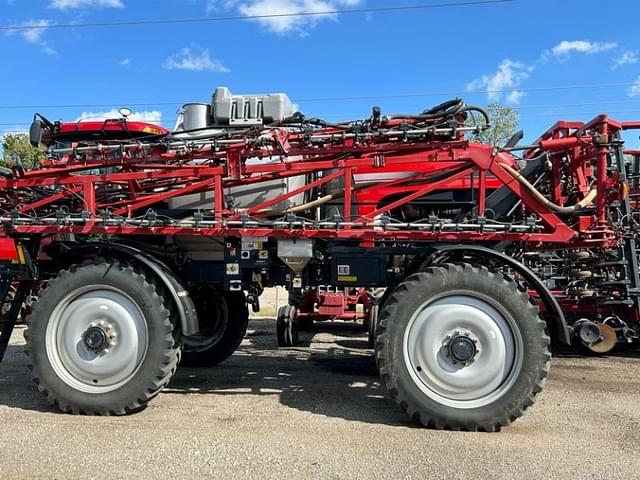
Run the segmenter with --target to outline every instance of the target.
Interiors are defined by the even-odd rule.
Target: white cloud
[[[51,0],[49,6],[51,8],[62,10],[66,10],[86,8],[124,8],[123,0]]]
[[[577,40],[571,41],[563,40],[551,49],[551,54],[557,57],[567,57],[574,53],[593,54],[610,50],[618,46],[613,42],[593,42],[586,40]]]
[[[171,70],[204,71],[210,71],[220,73],[227,73],[231,70],[223,64],[220,60],[211,57],[208,50],[197,46],[183,48],[177,53],[168,57],[165,62],[164,68]]]
[[[640,95],[640,76],[638,76],[635,81],[633,85],[629,88],[628,93],[629,96],[632,97]]]
[[[639,58],[638,51],[626,51],[621,55],[613,60],[615,61],[611,67],[612,71],[613,70],[625,65],[638,63]]]
[[[507,102],[511,103],[516,104],[520,103],[521,99],[524,97],[525,93],[519,90],[512,90],[506,97]]]
[[[91,121],[122,118],[122,116],[116,108],[111,110],[102,112],[82,112],[78,118],[74,121]],[[127,118],[132,121],[139,121],[155,123],[159,123],[162,118],[162,113],[158,111],[144,111],[140,112],[135,112]]]
[[[15,35],[19,35],[27,42],[33,44],[38,44],[49,26],[53,23],[51,20],[41,19],[37,20],[33,20],[20,23],[16,23],[9,25],[12,27],[19,27],[19,29],[13,30],[8,30],[4,33],[9,36]]]
[[[516,88],[527,79],[533,67],[520,62],[504,59],[499,65],[497,71],[493,74],[486,75],[474,80],[466,85],[467,91],[478,90],[486,90],[488,99],[492,101],[497,101],[501,99],[504,93],[507,93],[506,100],[512,103],[518,103],[524,94]]]
[[[20,35],[24,41],[30,44],[40,46],[43,52],[49,55],[54,55],[58,53],[49,42],[42,39],[49,26],[53,24],[52,20],[42,19],[32,20],[20,23],[15,23],[10,26],[13,27],[20,27],[19,29],[13,30],[6,30],[4,35],[9,36]]]
[[[29,133],[23,126],[12,126],[3,129],[1,134],[0,135],[0,139],[7,135],[25,135]],[[1,141],[0,143],[0,148],[1,146]]]
[[[42,42],[41,44],[41,48],[42,52],[48,55],[57,55],[58,51],[54,48],[47,42]]]
[[[206,6],[207,12],[216,11],[220,8],[234,9],[243,16],[261,16],[285,14],[316,13],[316,15],[298,16],[278,16],[252,19],[260,24],[269,31],[280,34],[295,32],[304,35],[308,34],[308,30],[325,20],[337,21],[338,15],[329,13],[325,14],[319,12],[328,12],[357,6],[365,2],[362,0],[253,0],[249,1],[233,0],[207,0]]]
[[[132,62],[130,58],[125,58],[121,60],[117,63],[121,66],[129,66],[131,63]]]

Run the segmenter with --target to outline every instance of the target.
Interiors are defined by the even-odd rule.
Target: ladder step
[[[610,281],[602,282],[595,284],[598,286],[619,286],[630,285],[632,281],[628,280],[620,280],[618,281]]]
[[[635,302],[627,299],[628,300],[611,300],[603,302],[602,301],[602,305],[622,305],[631,306],[635,304]]]
[[[620,260],[618,261],[613,261],[601,262],[597,264],[596,263],[596,267],[620,266],[627,265],[628,265],[629,262],[625,260]]]

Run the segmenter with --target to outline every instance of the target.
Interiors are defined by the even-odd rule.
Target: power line
[[[481,5],[510,3],[516,0],[475,0],[450,3],[438,3],[414,5],[357,8],[353,9],[339,9],[319,11],[295,12],[254,15],[243,15],[174,19],[161,19],[108,22],[75,23],[42,25],[34,24],[1,26],[0,31],[16,31],[38,29],[92,28],[99,27],[117,27],[151,25],[181,24],[249,20],[255,20],[277,18],[300,17],[366,13],[406,11]]]
[[[570,112],[548,113],[526,113],[520,116],[522,118],[531,118],[556,117],[559,119],[576,119],[579,117],[587,117],[591,118],[595,115],[593,111],[584,111],[582,112]],[[604,112],[609,115],[640,113],[640,109],[635,109],[631,110],[616,110]],[[334,118],[344,120],[358,118],[359,113],[352,115],[330,115],[321,116],[324,118]],[[8,122],[6,123],[0,123],[0,127],[26,127],[30,125],[30,123],[18,122]],[[170,127],[175,126],[175,121],[162,121],[158,122],[150,121],[148,123]],[[98,118],[96,121],[100,121]]]
[[[517,88],[513,88],[489,90],[469,90],[462,92],[438,92],[418,93],[383,95],[373,96],[375,95],[357,96],[331,97],[321,97],[299,98],[295,101],[301,102],[305,102],[364,100],[381,99],[406,98],[421,97],[444,96],[470,95],[479,94],[488,94],[509,93],[515,90],[522,92],[553,91],[558,90],[589,89],[594,89],[618,87],[632,86],[637,84],[637,82],[631,82],[629,83],[584,84],[582,85],[564,85],[541,87]]]
[[[451,92],[438,92],[395,94],[389,94],[358,96],[314,97],[294,98],[295,102],[306,102],[353,101],[431,97],[445,97],[497,93],[507,93],[512,92],[514,88],[494,90],[475,90]],[[59,109],[110,108],[124,105],[141,107],[177,106],[183,104],[184,100],[170,102],[166,101],[158,102],[123,102],[72,104],[54,104],[42,105],[32,104],[0,105],[0,110],[45,109]],[[523,92],[556,91],[582,89],[598,89],[635,86],[637,82],[623,83],[587,84],[577,85],[561,85],[541,87],[518,88],[514,90]],[[604,102],[580,102],[582,103],[524,106],[519,108],[547,108],[559,106],[582,106],[607,104]],[[625,103],[621,101],[609,103]]]

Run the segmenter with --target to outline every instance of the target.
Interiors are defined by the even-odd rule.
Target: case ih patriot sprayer
[[[26,332],[28,358],[39,390],[64,412],[89,414],[123,414],[140,409],[169,382],[180,360],[211,366],[227,358],[239,345],[248,325],[248,305],[257,310],[264,287],[286,285],[291,303],[278,311],[277,332],[280,345],[294,345],[299,326],[314,319],[368,318],[382,383],[399,406],[421,424],[441,428],[494,431],[518,418],[541,391],[550,366],[549,342],[578,343],[598,353],[638,339],[640,290],[635,234],[638,223],[635,197],[640,174],[637,156],[624,156],[622,130],[640,128],[640,122],[619,122],[602,115],[589,122],[559,122],[531,145],[518,146],[518,134],[501,149],[468,141],[466,137],[489,121],[484,111],[455,99],[416,115],[384,116],[378,107],[367,120],[335,124],[296,113],[285,94],[237,96],[219,87],[211,104],[187,104],[174,131],[124,118],[97,122],[53,123],[38,114],[31,128],[32,143],[47,146],[47,159],[36,169],[26,171],[19,163],[0,178],[2,296],[11,302],[2,327],[2,354],[26,296],[38,289]]]

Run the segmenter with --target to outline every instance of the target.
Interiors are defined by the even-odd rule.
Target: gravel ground
[[[76,417],[53,412],[30,380],[22,347],[22,328],[16,331],[5,361],[0,366],[0,478],[212,478],[506,478],[626,478],[640,478],[640,352],[629,352],[606,358],[579,358],[566,353],[555,356],[548,386],[531,411],[513,425],[496,434],[445,432],[415,428],[383,395],[370,351],[363,335],[350,325],[327,325],[323,332],[303,335],[303,347],[277,350],[275,344],[273,320],[252,320],[247,338],[238,352],[222,366],[209,370],[181,368],[171,385],[141,413],[121,418]]]

